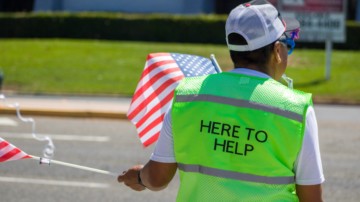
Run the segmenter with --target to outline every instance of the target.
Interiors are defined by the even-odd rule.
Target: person
[[[151,158],[145,165],[136,165],[119,175],[118,181],[137,191],[148,189],[155,191],[164,189],[172,179],[178,169],[180,177],[180,184],[176,201],[322,201],[322,185],[324,178],[319,147],[317,122],[310,94],[292,89],[279,82],[286,69],[288,56],[293,51],[295,44],[294,39],[298,37],[299,22],[294,19],[283,19],[276,8],[265,0],[255,0],[238,6],[231,11],[226,22],[226,40],[235,69],[230,71],[198,77],[189,77],[182,80],[175,90],[172,107],[165,115],[163,128]]]

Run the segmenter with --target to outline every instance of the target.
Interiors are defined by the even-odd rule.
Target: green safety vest
[[[219,74],[197,77],[185,78],[176,89],[171,113],[174,143],[174,151],[180,174],[180,185],[177,200],[184,201],[299,201],[295,191],[295,183],[294,164],[302,145],[307,109],[312,103],[310,94],[290,89],[275,80],[225,72]]]

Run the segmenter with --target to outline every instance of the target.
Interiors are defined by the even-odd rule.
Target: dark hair
[[[230,50],[230,55],[233,62],[235,68],[242,67],[246,67],[250,65],[256,65],[256,66],[265,70],[268,62],[273,51],[275,42],[261,48],[251,51],[234,51]],[[230,35],[229,33],[228,40],[229,44],[240,45],[247,45],[247,43],[245,39],[240,35],[235,33],[231,33]]]

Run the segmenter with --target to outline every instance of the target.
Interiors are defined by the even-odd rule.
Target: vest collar
[[[243,74],[250,76],[252,76],[264,78],[272,78],[269,75],[265,74],[265,73],[250,69],[246,68],[236,68],[230,71],[230,72],[234,73]]]

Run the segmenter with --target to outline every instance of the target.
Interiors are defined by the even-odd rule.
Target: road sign
[[[296,19],[300,22],[301,28],[299,41],[310,42],[325,42],[326,55],[325,62],[325,78],[326,80],[330,79],[331,68],[331,64],[332,42],[345,42],[346,40],[345,26],[346,18],[346,0],[268,0],[277,7],[283,17],[291,17]]]
[[[300,41],[317,42],[324,42],[330,39],[334,42],[345,42],[346,40],[345,28],[346,28],[345,21],[346,23],[346,0],[270,0],[270,2],[277,6],[281,13],[283,17],[292,17],[298,19],[301,25]]]

